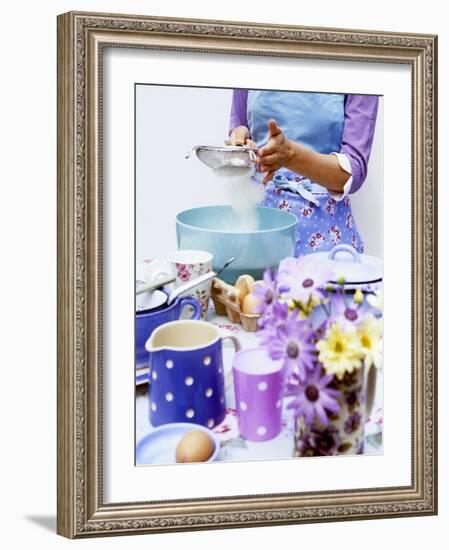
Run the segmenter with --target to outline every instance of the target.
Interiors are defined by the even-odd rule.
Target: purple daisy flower
[[[280,262],[278,273],[278,289],[284,298],[291,299],[302,303],[307,304],[312,296],[320,298],[323,296],[323,288],[332,276],[332,271],[326,263],[318,261],[310,256],[302,256],[299,258],[286,258]]]
[[[328,416],[326,411],[335,414],[341,409],[336,399],[341,393],[337,390],[328,386],[333,379],[333,375],[327,375],[321,376],[321,366],[317,365],[312,373],[309,373],[305,381],[299,381],[296,391],[296,398],[286,407],[294,410],[294,417],[303,416],[307,425],[310,426],[316,416],[323,426],[328,424]],[[291,385],[289,394],[293,393]]]
[[[285,378],[288,380],[292,374],[297,373],[301,381],[305,380],[307,376],[307,372],[314,369],[316,357],[316,350],[315,345],[311,340],[314,335],[314,331],[310,328],[309,320],[299,320],[291,315],[287,317],[285,307],[277,314],[283,315],[277,321],[263,331],[262,338],[262,344],[266,346],[269,354],[272,359],[284,359]]]
[[[271,269],[267,269],[264,273],[263,280],[255,283],[252,292],[259,304],[256,311],[264,315],[270,313],[278,297],[276,279]]]
[[[337,289],[334,293],[330,294],[330,310],[329,323],[338,322],[340,323],[342,327],[352,325],[360,321],[360,306],[354,302],[352,295],[348,295],[339,289]]]
[[[284,326],[289,314],[289,309],[287,304],[283,303],[275,302],[269,312],[268,312],[259,319],[259,328],[261,329],[258,334],[261,346],[269,343],[272,339],[276,338],[278,328],[282,328]]]

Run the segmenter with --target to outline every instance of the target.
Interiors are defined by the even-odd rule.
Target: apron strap
[[[272,179],[275,188],[286,190],[299,194],[306,200],[311,202],[317,206],[319,206],[319,202],[314,194],[317,190],[317,186],[311,182],[311,180],[287,170],[279,170]]]

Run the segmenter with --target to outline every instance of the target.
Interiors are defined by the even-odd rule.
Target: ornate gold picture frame
[[[58,17],[58,533],[71,538],[94,536],[240,527],[312,522],[428,515],[437,513],[437,143],[437,36],[198,20],[70,12]],[[102,132],[103,54],[106,48],[203,52],[209,54],[318,59],[364,63],[401,64],[411,67],[412,181],[412,204],[403,206],[411,209],[412,263],[409,272],[412,280],[411,339],[411,419],[411,485],[401,486],[235,496],[221,495],[201,499],[153,500],[150,491],[146,502],[105,503],[103,471],[103,283],[105,276],[102,257],[103,227],[103,167]]]

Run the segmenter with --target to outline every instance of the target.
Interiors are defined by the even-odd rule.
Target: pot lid
[[[333,274],[331,282],[336,283],[343,279],[345,285],[352,284],[365,284],[379,282],[382,280],[383,267],[381,260],[375,257],[364,254],[359,254],[352,246],[344,244],[340,244],[326,252],[314,253],[313,256],[318,260],[328,264]]]

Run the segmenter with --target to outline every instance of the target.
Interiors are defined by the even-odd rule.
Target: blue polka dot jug
[[[226,413],[224,371],[223,367],[222,344],[223,339],[231,339],[237,352],[241,348],[239,340],[234,335],[223,335],[217,327],[207,322],[194,320],[178,320],[164,324],[155,330],[145,344],[149,355],[150,368],[149,373],[149,409],[150,421],[153,426],[176,422],[189,422],[213,428],[224,420]]]

